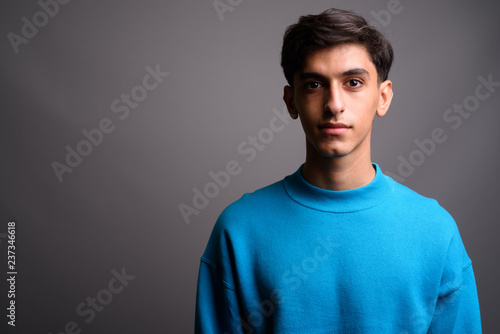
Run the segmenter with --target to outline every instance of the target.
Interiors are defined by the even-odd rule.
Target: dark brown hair
[[[387,80],[394,56],[393,49],[388,40],[376,29],[368,24],[364,18],[353,12],[331,8],[317,15],[311,15],[301,16],[298,22],[288,27],[284,35],[281,56],[281,63],[286,79],[291,87],[293,84],[293,75],[302,68],[305,57],[312,52],[322,49],[342,44],[349,43],[358,44],[365,47],[377,71],[379,83],[383,81]]]

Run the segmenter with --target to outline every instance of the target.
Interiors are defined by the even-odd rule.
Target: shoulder
[[[443,266],[454,267],[455,272],[460,272],[465,268],[470,265],[471,261],[466,252],[457,224],[451,214],[443,207],[439,203],[436,199],[426,197],[399,183],[391,179],[393,183],[393,188],[392,205],[398,208],[398,212],[402,213],[406,217],[406,221],[413,231],[418,233],[413,234],[415,238],[421,238],[422,243],[426,245],[426,249],[430,252],[444,255],[447,263]]]
[[[221,227],[228,228],[232,225],[239,224],[242,220],[246,220],[250,216],[254,217],[256,216],[265,215],[267,208],[275,205],[281,201],[287,196],[283,184],[283,179],[272,184],[256,190],[253,192],[245,194],[239,199],[227,206],[220,215],[217,221],[217,225],[220,225]]]
[[[281,200],[286,194],[281,180],[265,187],[259,189],[251,193],[246,193],[239,199],[227,206],[219,216],[214,226],[206,249],[204,253],[203,258],[214,261],[215,266],[219,267],[225,258],[228,261],[233,256],[227,255],[234,250],[234,245],[238,245],[238,249],[252,248],[247,246],[252,242],[251,235],[260,231],[268,214],[271,207]]]
[[[390,180],[393,184],[391,193],[388,204],[393,212],[405,218],[405,222],[413,226],[421,232],[426,234],[429,239],[439,240],[444,243],[448,242],[453,238],[459,237],[459,233],[457,225],[451,214],[435,199],[421,195],[408,187],[391,179]]]
[[[413,211],[417,211],[425,213],[428,217],[434,216],[440,219],[454,223],[453,218],[447,210],[442,207],[436,199],[428,197],[422,195],[402,184],[398,182],[391,179],[393,186],[393,194],[392,199],[397,203],[402,204]]]

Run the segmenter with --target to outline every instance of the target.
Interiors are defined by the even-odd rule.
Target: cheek
[[[303,99],[296,101],[296,109],[298,113],[300,119],[303,124],[309,124],[315,121],[318,117],[321,118],[323,108],[320,100],[319,99],[307,98],[303,98]]]
[[[312,120],[306,116],[308,116],[309,115],[305,115],[301,114],[300,116],[299,114],[300,121],[303,129],[305,133],[309,133],[312,126]]]
[[[375,116],[378,105],[378,98],[371,96],[367,96],[362,99],[355,98],[350,101],[351,110],[353,111],[353,116],[356,120],[361,121],[372,122],[374,116]]]

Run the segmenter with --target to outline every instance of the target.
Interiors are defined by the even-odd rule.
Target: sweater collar
[[[292,199],[300,204],[313,209],[330,212],[352,212],[366,209],[374,206],[382,202],[393,188],[393,180],[387,176],[383,174],[376,162],[372,164],[376,172],[374,179],[368,184],[359,188],[349,190],[337,191],[329,190],[317,187],[309,183],[303,178],[302,173],[303,164],[294,174],[287,176],[284,180],[284,186],[287,193]]]

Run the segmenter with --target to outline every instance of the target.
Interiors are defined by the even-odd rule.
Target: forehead
[[[361,68],[366,70],[370,76],[376,78],[376,69],[371,59],[369,54],[364,46],[356,44],[342,44],[340,45],[318,50],[307,55],[304,60],[302,68],[298,73],[298,74],[310,72],[320,73],[327,76],[336,76],[355,68]]]

